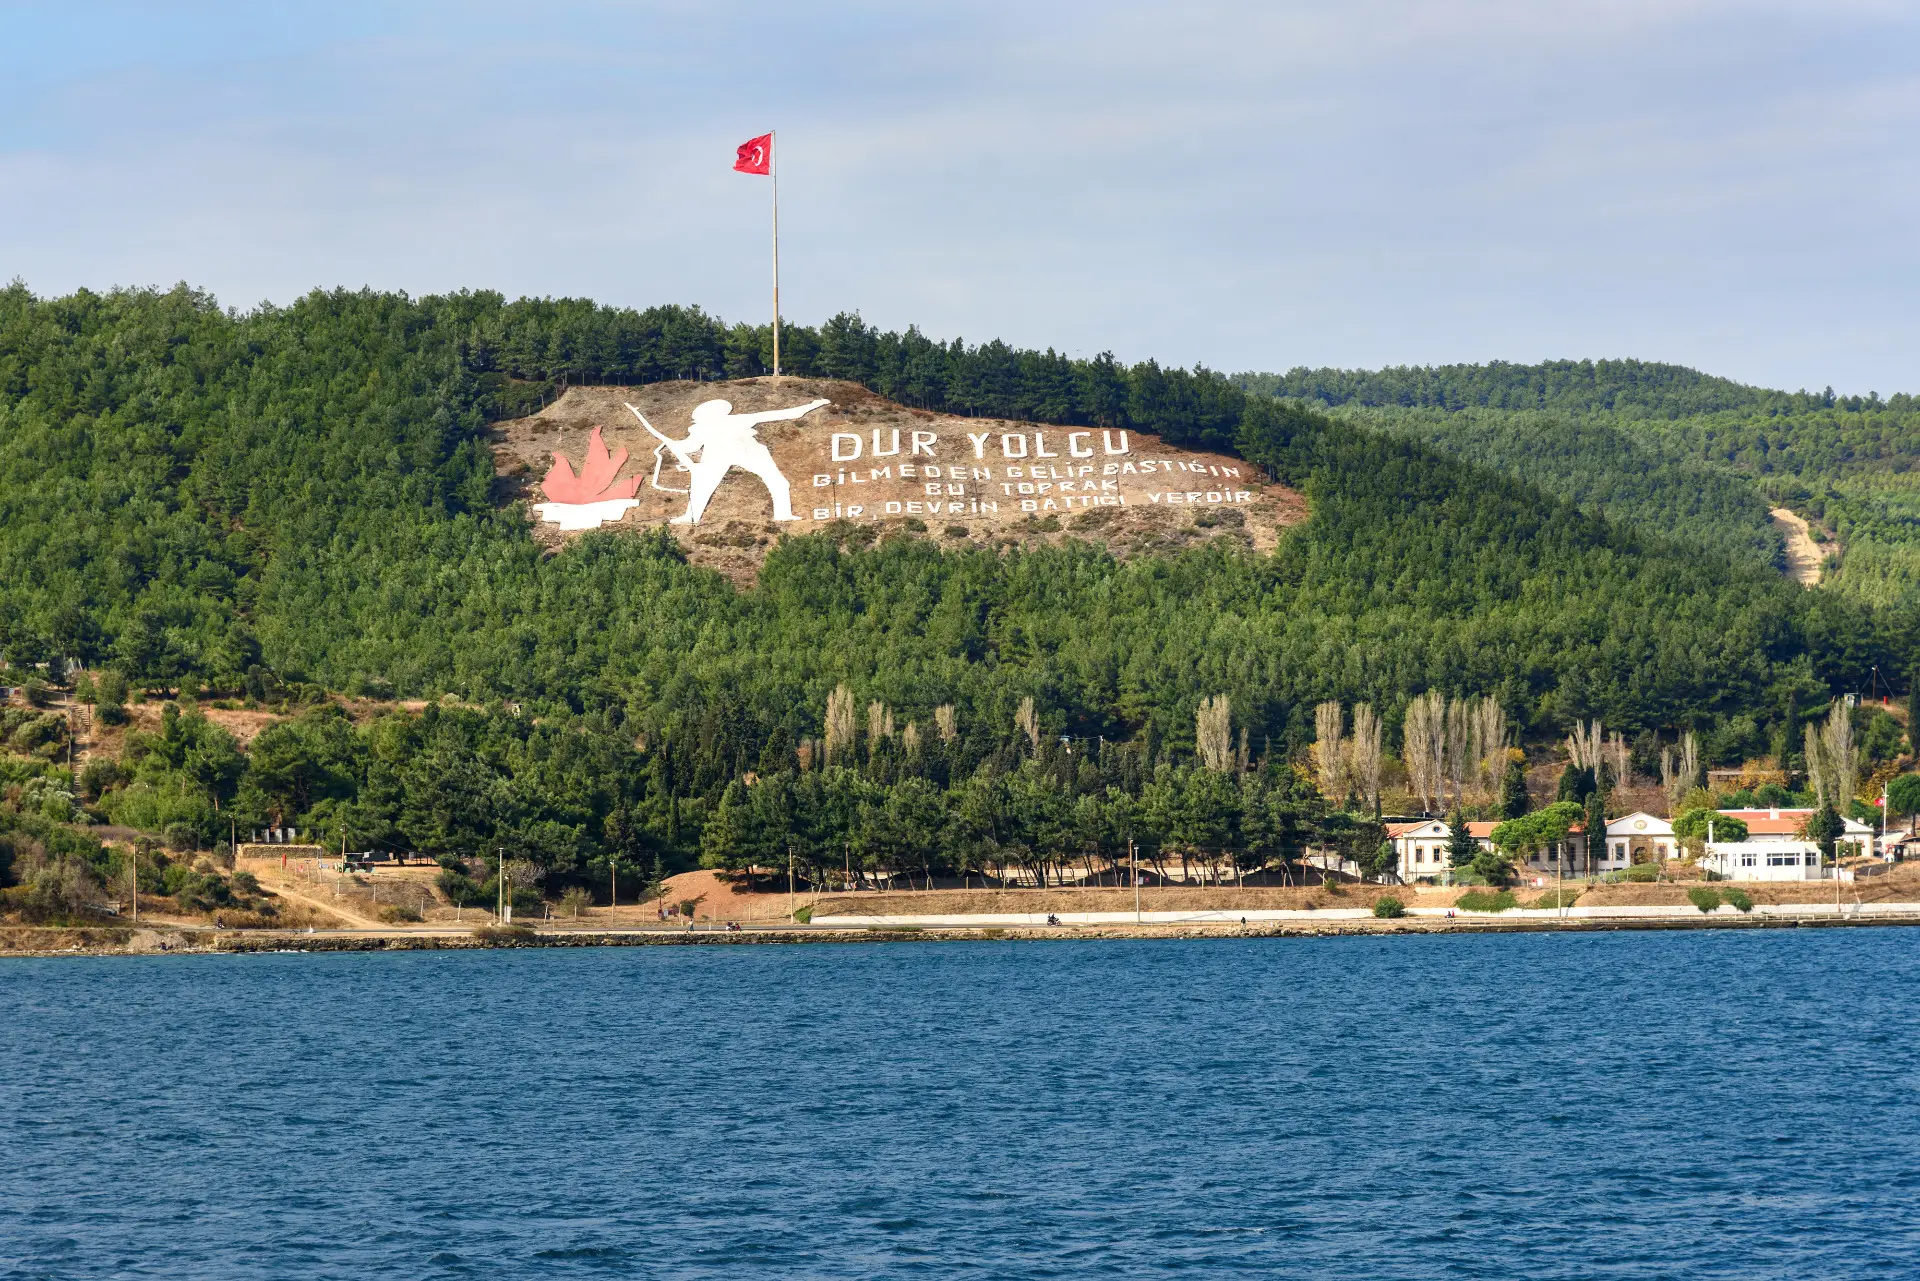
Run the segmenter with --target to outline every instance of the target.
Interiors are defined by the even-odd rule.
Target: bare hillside
[[[577,530],[565,529],[552,513],[547,477],[557,472],[569,498],[611,496],[618,507],[608,525],[635,529],[666,526],[698,562],[748,581],[780,535],[836,528],[858,542],[897,531],[953,545],[1023,545],[1072,537],[1100,543],[1123,557],[1220,538],[1266,551],[1307,514],[1303,498],[1242,460],[1165,446],[1158,437],[1132,431],[971,419],[902,407],[852,383],[783,377],[710,383],[670,382],[633,388],[574,388],[540,414],[498,425],[495,465],[509,499],[526,501],[542,537],[558,547]],[[671,522],[686,517],[694,476],[686,465],[700,438],[693,424],[694,407],[724,399],[735,416],[826,403],[795,419],[736,428],[736,439],[764,445],[759,474],[742,465],[723,472],[697,524]],[[784,480],[791,496],[792,520],[775,520],[773,486]],[[696,469],[717,449],[691,459]]]

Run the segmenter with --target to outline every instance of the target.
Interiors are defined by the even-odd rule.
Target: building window
[[[1800,856],[1796,853],[1769,853],[1768,860],[1768,866],[1800,866]]]
[[[1627,849],[1626,843],[1622,842],[1615,842],[1613,845],[1613,857],[1616,859],[1622,859],[1626,857]]]
[[[1751,867],[1756,865],[1756,856],[1750,853],[1741,855],[1740,865],[1744,867]]]

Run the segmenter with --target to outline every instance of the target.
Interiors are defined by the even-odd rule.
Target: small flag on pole
[[[772,133],[751,139],[739,146],[734,169],[739,172],[762,175],[769,175],[772,149]]]
[[[772,358],[773,374],[777,382],[780,375],[780,327],[778,237],[778,196],[777,171],[773,169],[774,132],[750,139],[738,147],[734,171],[771,177],[772,213],[773,316],[772,321]]]

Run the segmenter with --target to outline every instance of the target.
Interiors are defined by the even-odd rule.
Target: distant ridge
[[[1340,405],[1458,410],[1476,408],[1614,413],[1627,417],[1672,419],[1732,411],[1751,413],[1796,413],[1837,408],[1857,411],[1883,407],[1878,394],[1838,398],[1830,387],[1819,393],[1779,391],[1753,387],[1684,366],[1631,359],[1612,360],[1560,360],[1527,365],[1504,362],[1434,366],[1396,366],[1375,371],[1296,367],[1285,374],[1243,373],[1233,379],[1246,391]],[[1910,408],[1911,396],[1894,396],[1891,408]]]

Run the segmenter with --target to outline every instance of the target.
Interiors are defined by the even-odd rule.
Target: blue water
[[[1920,931],[1858,930],[1238,941],[764,946],[351,956],[161,957],[0,962],[0,1277],[988,1277],[1218,1275],[1349,1277],[1846,1277],[1920,1274],[1920,1042],[1913,1019]]]

